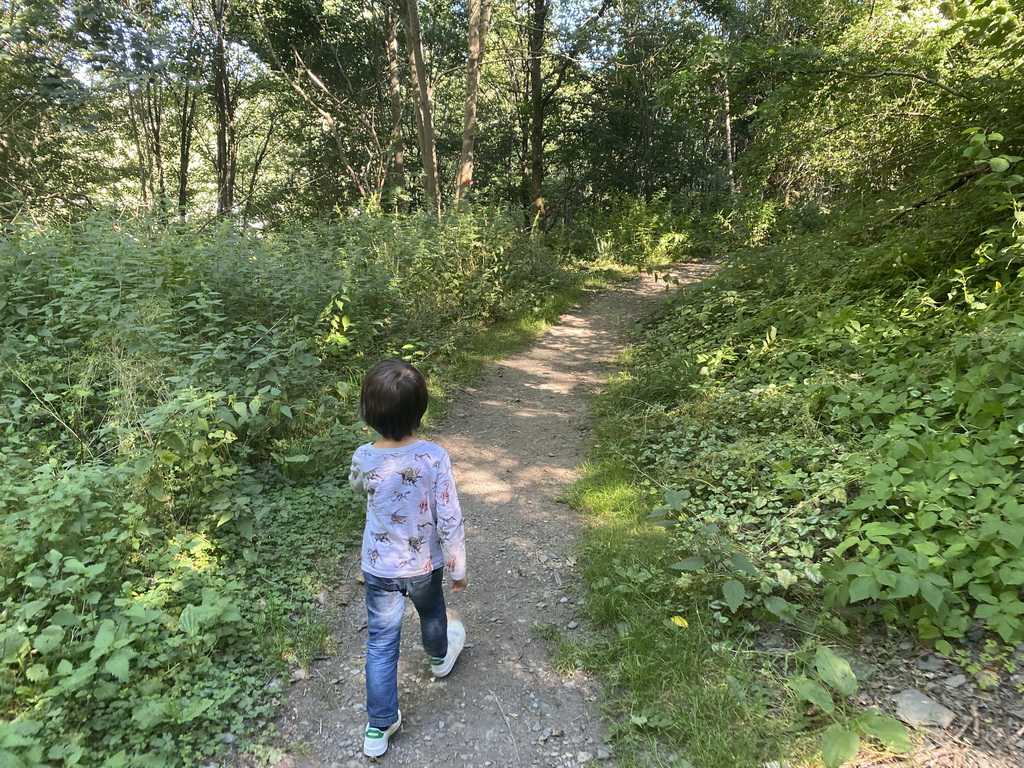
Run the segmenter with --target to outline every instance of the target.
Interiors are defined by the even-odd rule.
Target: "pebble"
[[[593,756],[590,752],[582,751],[577,753],[576,758],[577,762],[581,764],[588,763],[593,760]]]
[[[943,658],[937,654],[930,654],[919,659],[915,662],[915,666],[922,671],[928,671],[932,672],[937,671],[942,668],[945,662]]]
[[[912,690],[906,690],[894,696],[893,700],[896,704],[896,716],[908,724],[915,726],[924,726],[935,725],[945,728],[949,726],[955,718],[955,714],[920,691]]]
[[[967,680],[966,675],[958,674],[947,678],[942,682],[949,688],[953,689],[961,687]]]

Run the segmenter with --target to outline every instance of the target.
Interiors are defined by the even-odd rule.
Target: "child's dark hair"
[[[368,371],[363,381],[359,405],[360,416],[366,423],[387,439],[399,440],[411,434],[418,429],[428,404],[428,393],[424,377],[413,365],[399,358],[390,358],[379,362]]]

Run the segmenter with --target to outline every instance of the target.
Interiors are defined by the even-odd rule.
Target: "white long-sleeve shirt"
[[[362,548],[362,567],[364,571],[385,578],[404,578],[428,573],[443,565],[448,567],[452,580],[466,577],[465,532],[449,456],[443,448],[431,442],[421,440],[408,446],[397,448],[378,448],[366,443],[354,452],[349,478],[352,488],[367,495],[366,518]]]

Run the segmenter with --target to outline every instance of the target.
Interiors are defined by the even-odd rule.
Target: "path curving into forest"
[[[571,634],[578,626],[575,611],[579,596],[573,558],[581,530],[579,515],[557,499],[577,476],[589,435],[589,401],[611,372],[633,326],[668,294],[665,283],[644,275],[624,287],[598,295],[558,323],[528,349],[488,369],[477,381],[456,393],[449,418],[431,436],[451,453],[466,524],[470,588],[449,599],[449,614],[467,625],[467,647],[450,677],[435,681],[429,674],[419,642],[418,623],[410,603],[405,616],[399,682],[403,724],[380,763],[395,766],[476,766],[556,768],[611,760],[597,708],[598,682],[577,674],[565,679],[551,668],[548,643],[535,632],[534,624],[549,624]],[[364,705],[365,614],[355,553],[332,600],[342,607],[332,629],[337,655],[314,664],[306,678],[290,685],[289,701],[278,720],[288,751],[278,768],[344,768],[369,764],[362,752]],[[672,271],[682,286],[696,282],[713,272],[713,265],[685,265]]]

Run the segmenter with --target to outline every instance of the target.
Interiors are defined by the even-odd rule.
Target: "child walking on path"
[[[358,447],[353,456],[349,480],[355,490],[367,495],[366,518],[362,547],[362,564],[368,620],[366,679],[368,723],[364,735],[364,754],[377,757],[387,750],[390,738],[402,723],[398,702],[397,671],[405,596],[411,597],[420,619],[422,642],[435,677],[447,676],[465,645],[465,629],[460,621],[448,621],[442,585],[444,566],[450,571],[452,593],[462,592],[467,586],[464,527],[449,456],[441,446],[419,439],[416,434],[427,406],[428,394],[423,375],[412,365],[395,357],[377,363],[364,377],[360,398],[360,413],[364,421],[381,435],[381,440]]]

